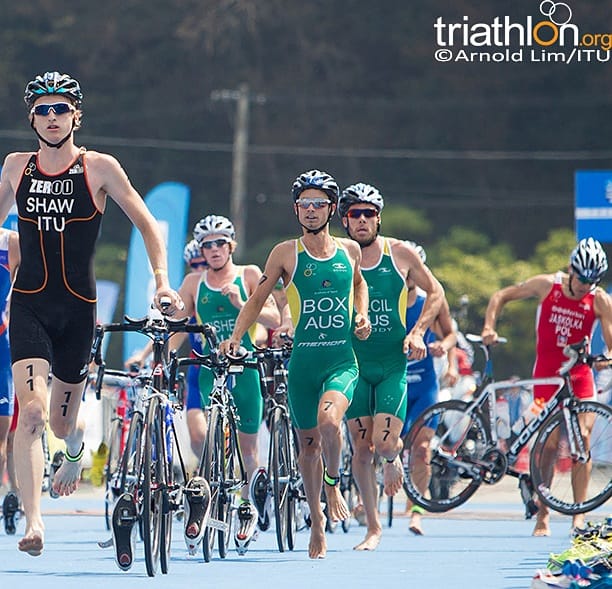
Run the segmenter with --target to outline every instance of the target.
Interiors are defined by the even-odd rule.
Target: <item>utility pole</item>
[[[250,96],[248,84],[244,83],[239,86],[238,90],[216,90],[211,93],[211,99],[221,101],[235,101],[237,105],[234,132],[232,172],[230,199],[230,216],[235,228],[238,242],[236,253],[237,258],[246,248],[247,203],[246,199],[249,129],[250,102],[254,100],[259,103],[265,102],[265,97],[258,95],[254,97]]]

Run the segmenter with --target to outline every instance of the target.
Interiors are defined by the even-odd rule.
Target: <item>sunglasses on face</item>
[[[600,280],[598,279],[593,280],[585,278],[577,273],[574,273],[574,275],[578,280],[581,284],[586,285],[594,286],[598,284],[599,284]]]
[[[296,201],[296,205],[303,209],[308,209],[312,205],[314,209],[318,210],[326,206],[331,204],[330,200],[322,198],[301,198]]]
[[[373,218],[378,215],[378,211],[374,209],[368,209],[370,208],[364,209],[358,208],[356,209],[350,209],[347,213],[347,217],[355,219],[359,219],[362,215],[366,218]]]
[[[226,239],[217,239],[215,240],[205,241],[200,244],[202,248],[207,249],[212,249],[214,245],[218,248],[222,247],[226,244],[230,243],[230,241]]]
[[[205,261],[198,261],[196,262],[190,262],[190,267],[195,269],[207,265],[207,262]]]
[[[54,104],[40,104],[35,106],[31,109],[31,113],[36,115],[43,116],[47,116],[51,110],[57,115],[61,115],[66,114],[70,112],[74,112],[75,108],[71,105],[67,103],[56,103]]]

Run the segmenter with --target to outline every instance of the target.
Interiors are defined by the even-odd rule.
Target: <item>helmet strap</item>
[[[74,131],[75,127],[75,122],[73,118],[72,127],[69,133],[62,139],[57,143],[54,144],[48,141],[44,138],[41,135],[34,126],[34,121],[32,117],[31,123],[31,127],[34,131],[40,141],[41,141],[49,147],[58,149],[63,146],[66,142],[72,135]]]

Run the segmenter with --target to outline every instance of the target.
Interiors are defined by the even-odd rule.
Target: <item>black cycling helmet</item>
[[[339,189],[337,184],[333,177],[326,172],[313,169],[299,175],[294,182],[292,188],[292,195],[295,202],[304,190],[311,188],[317,189],[323,191],[333,203],[338,203]]]
[[[79,82],[67,74],[61,74],[56,71],[52,72],[47,72],[42,75],[37,76],[26,85],[24,96],[24,101],[30,110],[37,98],[47,95],[59,95],[68,97],[77,109],[80,109],[83,97],[80,87]]]
[[[378,189],[371,185],[363,183],[357,183],[351,185],[344,189],[338,203],[339,212],[341,217],[345,217],[351,205],[364,203],[371,204],[376,207],[380,214],[384,206],[384,200]]]

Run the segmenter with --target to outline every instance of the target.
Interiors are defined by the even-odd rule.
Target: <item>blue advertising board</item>
[[[612,243],[612,170],[598,170],[596,171],[576,171],[575,176],[575,213],[576,235],[578,240],[588,237],[593,237],[603,243]]]

